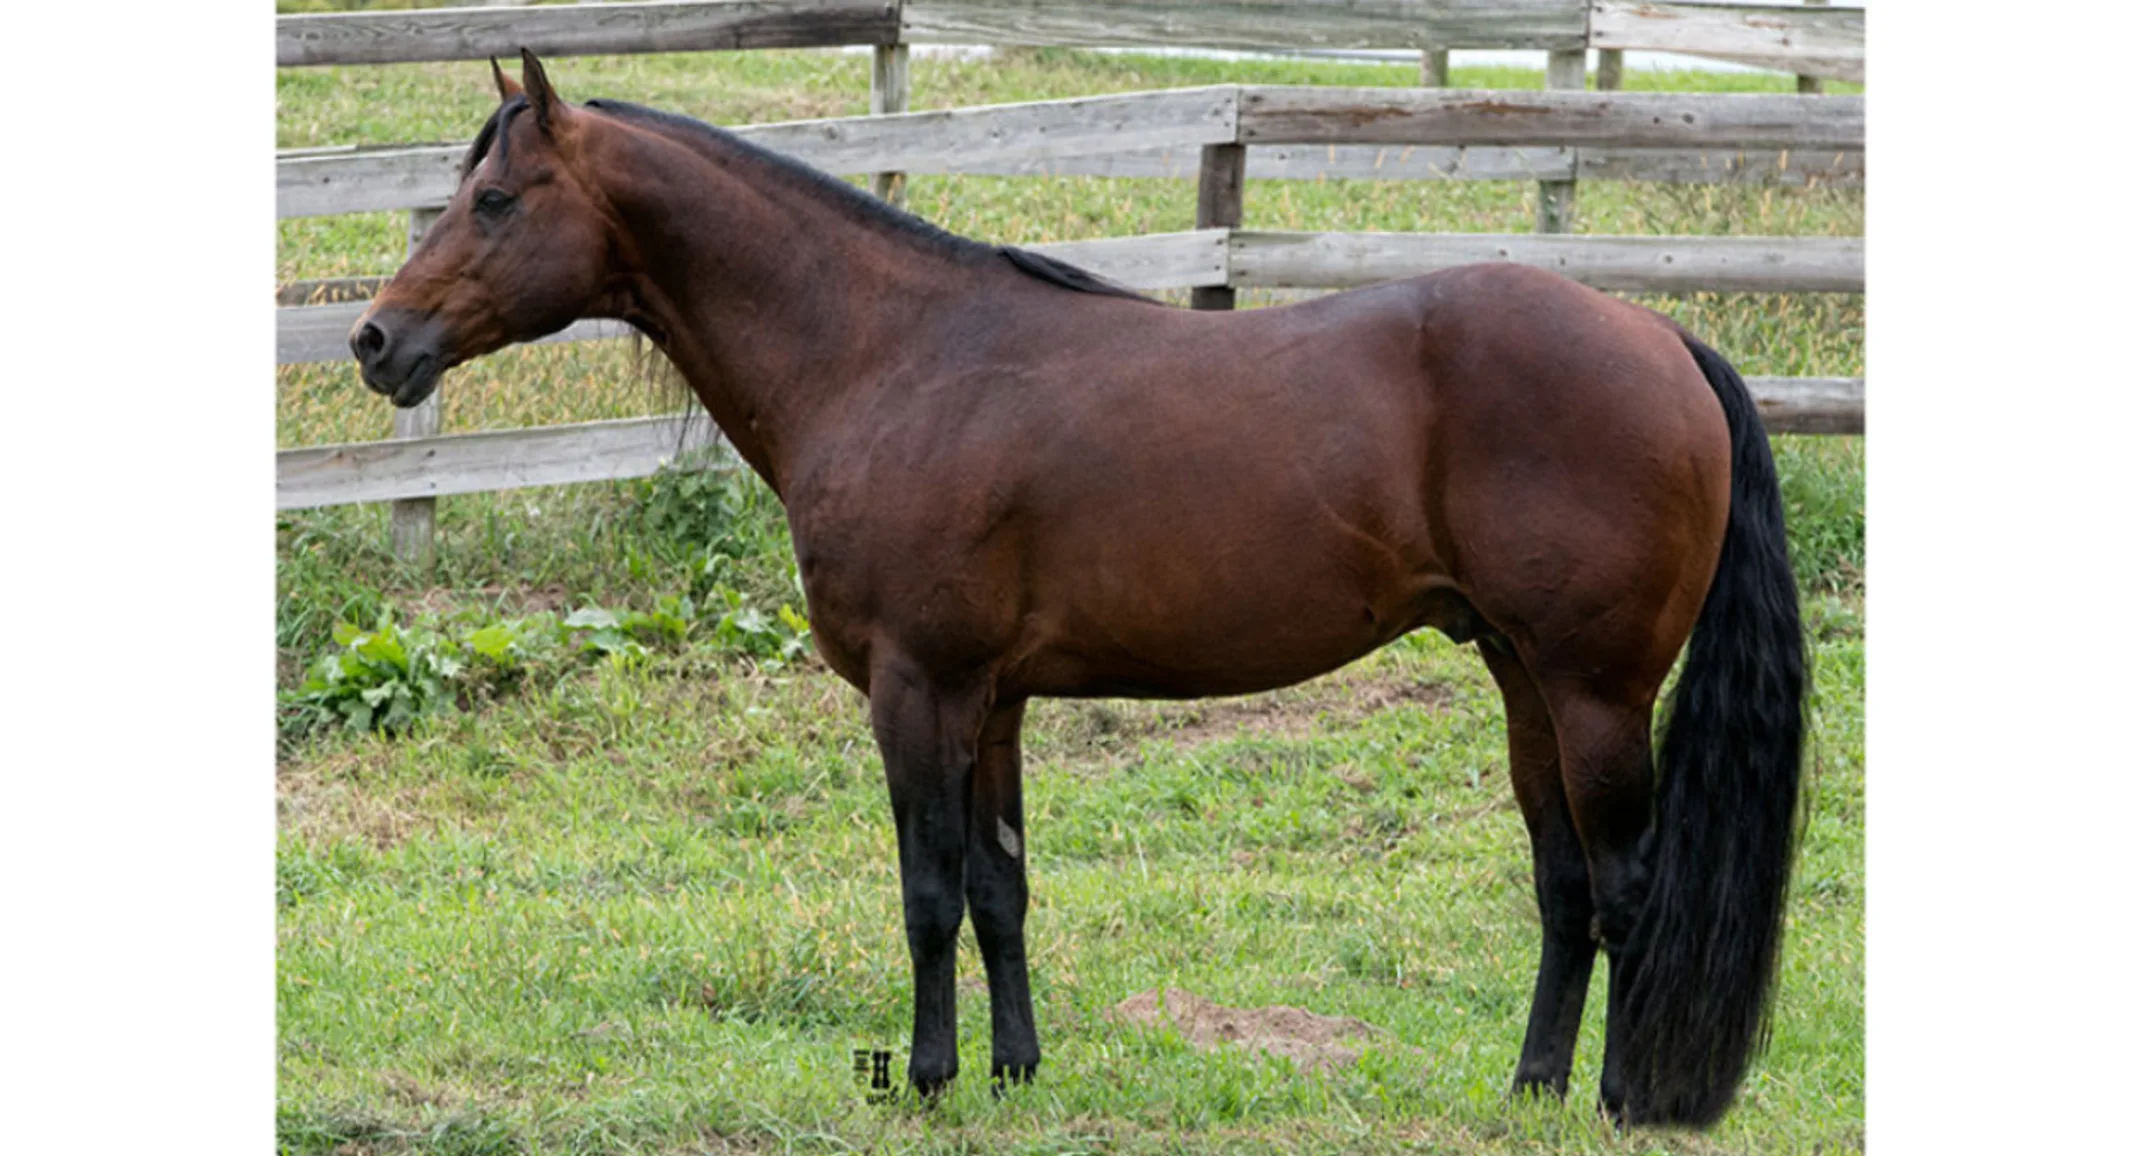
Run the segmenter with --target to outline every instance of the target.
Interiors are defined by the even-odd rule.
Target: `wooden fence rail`
[[[514,58],[523,47],[543,56],[559,56],[891,44],[900,36],[899,4],[889,0],[694,0],[673,2],[496,8],[450,8],[278,16],[277,23],[277,66],[377,64]]]
[[[720,462],[737,462],[709,418],[697,413],[686,418],[675,415],[281,450],[277,456],[277,510],[286,510],[365,502],[419,499],[532,486],[573,484],[649,476],[684,453],[711,448]],[[1746,380],[1771,433],[1854,434],[1863,432],[1863,379],[1851,378],[1793,378],[1753,377]]]
[[[1471,263],[1502,261],[1549,269],[1598,289],[1651,293],[1707,291],[1863,293],[1864,254],[1862,237],[1599,236],[1595,235],[1323,233],[1239,231],[1229,239],[1229,281],[1233,286],[1344,289]]]
[[[797,121],[737,127],[737,135],[832,173],[1083,172],[1111,175],[1192,175],[1206,145],[1248,145],[1248,176],[1486,179],[1609,179],[1851,181],[1862,179],[1865,113],[1863,97],[1735,94],[1533,92],[1217,85],[880,116]],[[465,144],[373,150],[311,151],[281,157],[277,165],[277,214],[283,218],[440,206],[451,196]]]
[[[1866,130],[1863,97],[1741,93],[1623,93],[1238,85],[1238,142],[1246,144],[1537,145],[1659,149],[1862,149]]]
[[[1702,291],[1800,292],[1864,292],[1864,247],[1858,237],[1766,237],[1280,232],[1212,228],[1193,231],[1029,246],[1142,290],[1274,287],[1341,289],[1477,262],[1506,261],[1549,269],[1601,289],[1655,293]],[[277,309],[277,364],[337,361],[349,358],[348,333],[367,302],[357,300]],[[629,331],[615,322],[583,321],[538,340],[543,343],[621,337]]]
[[[1603,180],[1636,182],[1861,187],[1866,173],[1861,149],[1651,149],[1387,145],[1256,145],[1248,146],[1246,177],[1251,180]],[[451,196],[464,145],[356,151],[327,155],[286,157],[278,163],[277,215],[286,218],[442,207]],[[1196,179],[1201,159],[1201,144],[1028,158],[1004,153],[974,157],[938,154],[928,168],[891,171],[932,174]]]
[[[955,0],[684,0],[677,2],[443,9],[279,16],[275,27],[278,66],[373,64],[477,59],[515,54],[523,45],[547,56],[922,43],[1110,47],[1170,47],[1184,45],[1237,50],[1491,48],[1560,51],[1636,49],[1717,57],[1804,75],[1863,80],[1863,10],[1778,4],[1659,3],[1624,0]]]
[[[666,416],[282,450],[277,455],[277,509],[281,510],[363,502],[413,499],[523,487],[624,479],[649,475],[681,453],[713,444],[719,437],[710,420],[701,415],[690,419]]]
[[[1589,46],[1596,49],[1661,51],[1716,58],[1798,74],[1857,82],[1864,81],[1864,9],[1801,6],[1607,1],[1591,5],[1588,33]]]

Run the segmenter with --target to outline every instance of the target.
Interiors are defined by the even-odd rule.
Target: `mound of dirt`
[[[1170,1025],[1195,1047],[1211,1051],[1225,1045],[1245,1047],[1287,1059],[1306,1070],[1325,1070],[1353,1065],[1360,1057],[1360,1049],[1346,1043],[1363,1044],[1382,1034],[1382,1029],[1355,1018],[1327,1016],[1284,1005],[1243,1009],[1223,1006],[1181,989],[1167,988],[1163,998],[1158,991],[1141,992],[1118,1003],[1109,1013],[1114,1020],[1148,1027]]]

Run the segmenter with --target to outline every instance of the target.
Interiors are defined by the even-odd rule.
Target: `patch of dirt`
[[[1116,1004],[1107,1015],[1117,1021],[1145,1027],[1171,1026],[1193,1046],[1208,1052],[1230,1044],[1284,1058],[1307,1070],[1327,1070],[1354,1065],[1361,1056],[1360,1046],[1384,1035],[1384,1030],[1355,1018],[1327,1016],[1284,1005],[1245,1009],[1225,1007],[1181,989],[1167,988],[1163,998],[1157,990],[1138,993]]]
[[[451,1107],[458,1103],[458,1098],[449,1091],[428,1086],[399,1070],[387,1070],[380,1075],[382,1083],[392,1098],[404,1105],[440,1108]]]
[[[356,837],[381,850],[390,850],[412,836],[436,828],[436,820],[427,814],[419,791],[376,792],[357,781],[363,770],[361,761],[353,757],[333,758],[303,771],[279,768],[276,778],[277,825],[280,830],[309,838]]]

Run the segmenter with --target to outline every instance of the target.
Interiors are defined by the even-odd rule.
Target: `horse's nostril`
[[[368,359],[377,355],[384,347],[386,343],[385,333],[375,324],[368,322],[360,327],[352,339],[352,349],[360,359]]]

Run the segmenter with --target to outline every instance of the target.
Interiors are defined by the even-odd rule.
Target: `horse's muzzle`
[[[361,317],[351,332],[350,345],[367,387],[389,398],[397,407],[408,408],[420,404],[431,395],[448,363],[443,332],[435,317],[395,309],[373,310]]]

